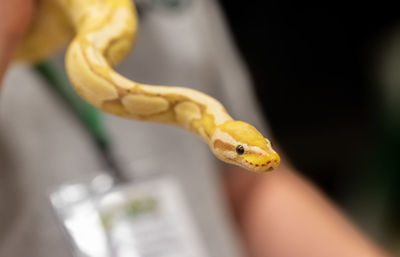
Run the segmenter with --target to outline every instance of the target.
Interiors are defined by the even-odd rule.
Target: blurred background
[[[350,8],[347,3],[324,4],[309,6],[295,2],[264,1],[247,3],[221,0],[137,0],[140,17],[140,33],[133,51],[117,70],[129,78],[152,84],[182,85],[200,90],[220,99],[235,118],[248,121],[272,135],[294,166],[344,209],[347,215],[373,238],[395,254],[400,254],[400,190],[397,185],[400,179],[400,18],[395,7],[383,2],[361,8]],[[55,256],[70,256],[69,246],[51,209],[48,197],[50,191],[67,182],[88,180],[108,167],[80,122],[46,83],[38,70],[25,65],[16,65],[8,73],[5,79],[0,114],[0,239],[0,256]],[[177,177],[183,189],[210,256],[241,256],[241,251],[218,182],[218,165],[206,146],[191,134],[171,127],[128,121],[107,115],[102,115],[112,149],[114,161],[130,180],[150,170],[157,170],[157,174],[172,174]],[[63,53],[51,60],[55,67],[63,70]]]
[[[354,220],[378,240],[398,248],[400,231],[400,190],[398,184],[400,180],[400,18],[389,1],[363,5],[361,9],[341,1],[333,3],[329,2],[315,6],[308,6],[295,1],[284,2],[274,1],[244,5],[238,2],[220,0],[227,18],[236,43],[248,67],[259,102],[277,140],[295,166],[345,209]]]

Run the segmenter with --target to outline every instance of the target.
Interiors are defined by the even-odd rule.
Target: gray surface
[[[7,73],[0,108],[0,256],[41,256],[70,256],[68,245],[51,210],[47,196],[49,191],[62,183],[91,178],[102,168],[85,133],[70,114],[44,86],[39,78],[25,66],[15,66]],[[134,50],[118,69],[122,73],[128,77],[145,83],[179,85],[195,88],[215,96],[224,102],[234,117],[261,125],[253,102],[246,74],[230,42],[218,9],[212,0],[193,1],[187,11],[180,13],[168,13],[157,10],[147,14],[141,22],[139,38]],[[106,115],[107,122],[118,158],[132,177],[134,171],[144,170],[149,163],[163,172],[175,174],[180,180],[212,257],[239,256],[241,251],[231,226],[218,179],[218,165],[205,144],[196,137],[185,131],[163,125],[135,122]]]

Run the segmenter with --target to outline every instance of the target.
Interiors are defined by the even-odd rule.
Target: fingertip
[[[0,2],[0,17],[2,17],[2,21],[0,24],[0,33],[2,38],[8,40],[3,40],[11,43],[15,43],[16,41],[20,40],[29,28],[32,19],[34,14],[35,6],[35,2],[32,0],[14,0],[12,1],[4,1]]]

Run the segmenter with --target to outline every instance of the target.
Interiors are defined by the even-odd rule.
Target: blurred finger
[[[34,0],[15,0],[11,1],[7,0],[0,0],[0,15],[1,19],[0,26],[0,82],[8,65],[11,60],[18,43],[22,38],[27,29],[32,18],[34,7]]]

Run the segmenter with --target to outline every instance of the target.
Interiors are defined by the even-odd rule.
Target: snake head
[[[225,162],[240,166],[252,171],[261,172],[269,171],[277,167],[280,162],[280,157],[272,148],[270,141],[267,139],[251,125],[245,122],[239,121],[229,121],[217,126],[210,140],[210,147],[216,157]]]

